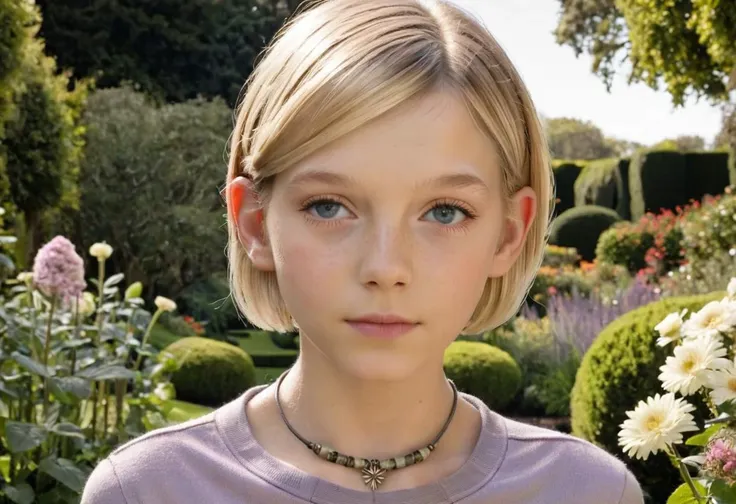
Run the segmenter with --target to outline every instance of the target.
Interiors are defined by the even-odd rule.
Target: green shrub
[[[298,332],[283,333],[277,332],[271,332],[270,335],[271,339],[276,346],[283,349],[299,349],[298,338]]]
[[[729,153],[729,159],[728,163],[730,186],[736,186],[736,150],[731,149]]]
[[[628,169],[629,161],[625,159],[609,158],[590,162],[582,171],[575,183],[575,206],[592,205],[601,206],[616,210],[622,218],[628,218],[629,195],[628,188],[623,182],[628,179]]]
[[[575,248],[571,247],[560,247],[553,245],[546,245],[543,261],[543,265],[551,267],[571,266],[575,266],[580,263],[580,258]]]
[[[521,384],[521,370],[515,360],[505,351],[480,342],[466,341],[456,341],[449,346],[444,355],[444,369],[448,378],[453,380],[459,390],[479,398],[491,408],[497,410],[501,410],[513,399]]]
[[[633,224],[629,222],[620,222],[605,231],[600,235],[596,250],[596,259],[601,262],[625,266],[630,273],[635,273],[646,266],[645,256],[647,251],[654,245],[654,236],[650,233],[635,230]]]
[[[189,337],[180,339],[163,350],[172,354],[180,366],[171,378],[176,390],[177,399],[207,406],[219,406],[237,397],[243,392],[255,384],[255,370],[253,362],[249,355],[240,348],[227,343],[199,337]]]
[[[724,251],[728,251],[736,245],[736,194],[729,194],[723,197],[716,197],[706,201],[698,211],[688,213],[682,225],[683,239],[682,243],[688,262],[696,262],[706,260]]]
[[[686,169],[686,186],[689,191],[689,199],[699,201],[706,195],[716,195],[723,194],[725,186],[729,186],[728,153],[722,152],[690,152],[684,154]]]
[[[579,164],[568,162],[553,163],[553,173],[556,191],[556,196],[555,215],[563,212],[575,206],[575,193],[574,188],[575,182],[584,167]]]
[[[659,368],[672,351],[671,347],[662,348],[656,345],[657,335],[653,328],[668,314],[686,308],[695,312],[711,300],[722,299],[723,293],[692,297],[670,298],[655,302],[636,309],[615,320],[601,332],[585,355],[578,371],[571,397],[572,428],[575,435],[599,445],[611,453],[624,456],[618,444],[619,425],[627,418],[625,412],[634,408],[637,402],[657,393],[664,393],[658,378]],[[631,459],[626,461],[642,485],[652,496],[654,502],[664,502],[678,483],[678,475],[665,455],[659,454],[645,462]],[[700,403],[699,420],[707,413],[707,408]]]
[[[220,335],[233,328],[242,328],[243,324],[233,303],[227,278],[224,274],[213,274],[207,278],[197,281],[185,287],[176,299],[179,308],[182,312],[189,313],[197,320],[207,321],[206,330],[208,335]]]
[[[629,168],[629,183],[631,202],[631,219],[638,219],[648,212],[658,213],[663,209],[675,210],[677,206],[688,204],[692,192],[687,187],[686,165],[684,156],[680,152],[666,151],[639,151],[633,156]]]
[[[568,295],[574,292],[587,296],[591,291],[593,287],[591,283],[579,269],[571,266],[555,267],[542,266],[539,269],[528,294],[528,298],[532,301],[534,307],[543,315],[549,296],[558,294],[563,295]]]
[[[601,233],[622,219],[614,210],[591,205],[573,208],[559,215],[553,222],[551,227],[549,243],[556,245],[576,248],[583,260],[590,261],[594,259],[596,246]]]

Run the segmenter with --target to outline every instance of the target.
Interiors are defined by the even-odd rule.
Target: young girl
[[[443,373],[443,352],[459,333],[477,333],[500,325],[516,313],[542,259],[553,193],[547,148],[533,104],[518,74],[492,36],[467,14],[440,0],[326,0],[301,13],[281,32],[252,75],[238,112],[227,179],[230,272],[234,297],[248,320],[262,328],[281,331],[299,329],[301,349],[297,363],[274,384],[255,388],[203,418],[147,434],[119,448],[96,468],[86,487],[82,504],[323,504],[412,503],[639,504],[644,501],[638,483],[620,460],[583,440],[504,419],[474,397],[457,392]]]

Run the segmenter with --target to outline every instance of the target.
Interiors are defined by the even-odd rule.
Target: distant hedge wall
[[[574,207],[576,203],[574,185],[583,168],[581,164],[570,162],[553,162],[553,172],[556,190],[556,197],[557,201],[554,214],[558,215],[569,209]]]

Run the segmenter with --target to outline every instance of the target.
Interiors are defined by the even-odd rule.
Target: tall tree
[[[74,77],[95,76],[98,88],[113,87],[130,80],[149,94],[167,101],[183,101],[200,95],[206,97],[222,96],[230,105],[234,104],[245,80],[252,70],[257,57],[298,2],[267,0],[159,0],[142,2],[138,0],[37,0],[43,12],[42,35],[46,40],[48,50],[57,57],[61,67],[72,69]]]
[[[570,45],[578,54],[587,53],[593,56],[593,70],[610,86],[619,64],[625,60],[630,64],[629,82],[644,82],[655,89],[663,81],[675,104],[681,105],[688,94],[706,97],[716,102],[728,100],[728,89],[736,86],[736,3],[732,0],[672,0],[665,2],[655,2],[644,0],[559,0],[562,8],[556,32],[557,43]]]
[[[571,118],[552,118],[544,120],[550,151],[555,159],[578,159],[583,160],[604,158],[619,154],[616,150],[616,146],[609,140],[605,138],[601,130],[592,123]]]

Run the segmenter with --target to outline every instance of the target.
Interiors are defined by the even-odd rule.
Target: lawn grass
[[[193,419],[198,418],[214,410],[212,408],[178,400],[169,400],[168,402],[172,407],[166,418],[170,421],[178,423]]]
[[[182,337],[167,330],[162,324],[155,324],[151,331],[148,342],[153,346],[159,350],[161,350],[178,340]]]
[[[256,381],[257,385],[265,385],[273,383],[287,368],[279,368],[261,367],[256,369]]]

